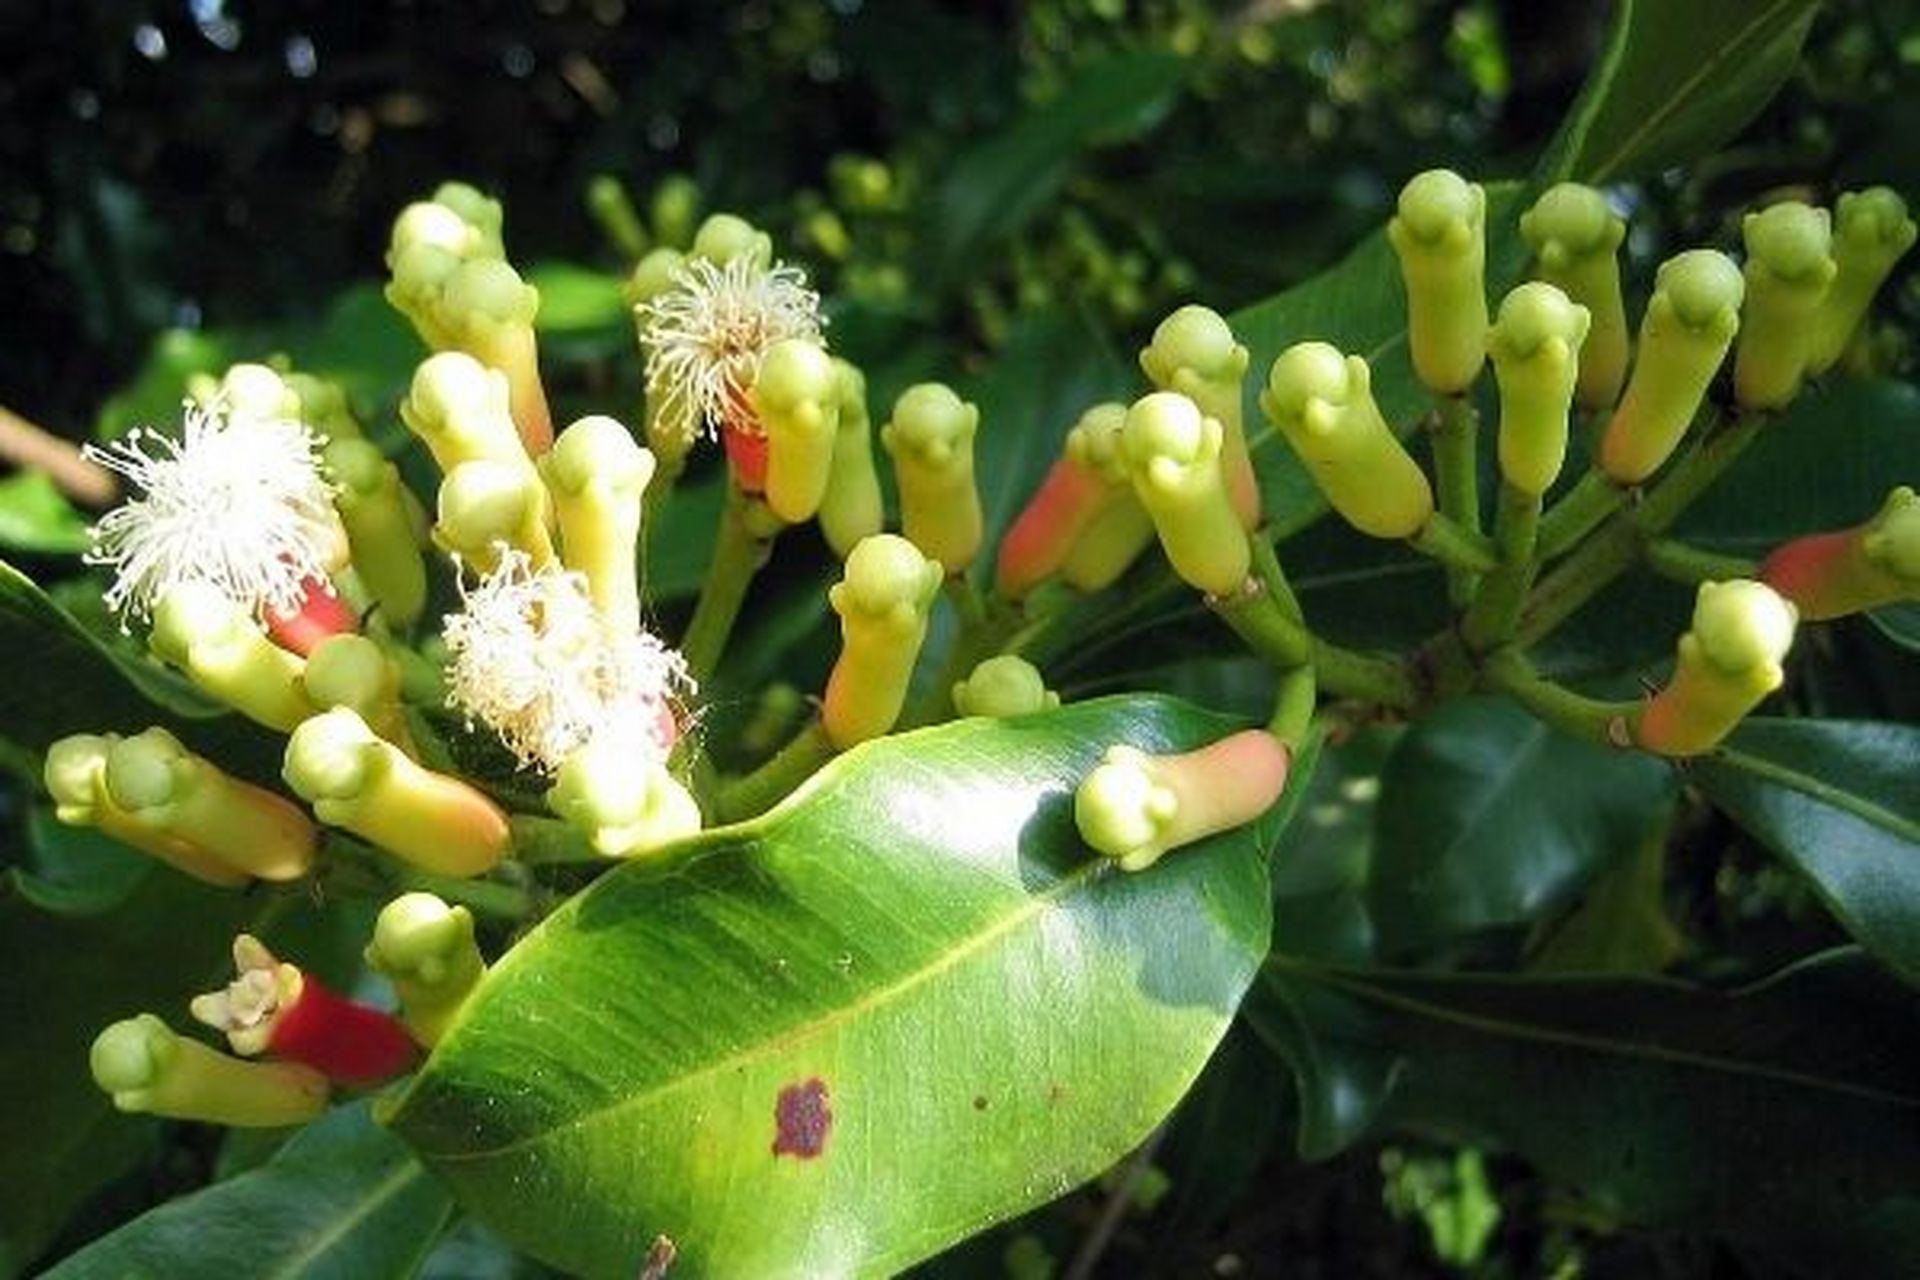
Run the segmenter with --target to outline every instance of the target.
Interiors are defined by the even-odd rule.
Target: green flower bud
[[[1538,278],[1561,289],[1571,301],[1587,309],[1592,323],[1580,351],[1576,399],[1589,409],[1612,408],[1620,392],[1631,356],[1630,336],[1622,294],[1618,254],[1626,232],[1626,222],[1612,210],[1599,190],[1565,181],[1548,189],[1520,219],[1520,231],[1534,251]]]
[[[1740,406],[1752,409],[1779,409],[1790,403],[1799,390],[1812,353],[1817,320],[1838,268],[1831,254],[1830,216],[1827,211],[1789,200],[1747,215],[1741,226],[1748,255],[1745,270],[1747,298],[1735,361],[1734,392]]]
[[[1685,251],[1661,264],[1641,326],[1638,353],[1625,394],[1606,427],[1599,454],[1600,467],[1619,485],[1641,484],[1664,464],[1684,435],[1740,326],[1739,314],[1745,288],[1741,272],[1727,256],[1711,249]]]
[[[1708,582],[1700,586],[1691,630],[1680,638],[1675,672],[1669,684],[1647,703],[1635,731],[1635,740],[1644,750],[1677,757],[1699,754],[1718,744],[1755,706],[1784,682],[1782,663],[1792,643],[1796,621],[1795,608],[1767,584],[1738,580],[1720,583]]]
[[[1269,809],[1283,790],[1290,765],[1289,751],[1276,737],[1261,730],[1248,730],[1183,755],[1153,756],[1124,743],[1110,748],[1099,765],[1084,778],[1074,793],[1074,817],[1082,838],[1097,851],[1115,859],[1125,871],[1140,871],[1152,865],[1166,852],[1255,820]]]
[[[1504,479],[1519,491],[1538,498],[1550,488],[1564,464],[1568,438],[1568,416],[1580,368],[1579,353],[1589,328],[1589,312],[1552,284],[1533,282],[1516,287],[1502,302],[1497,322],[1489,332],[1487,342],[1500,393],[1499,461]]]
[[[553,430],[539,370],[534,322],[539,306],[538,290],[524,282],[512,266],[502,259],[475,259],[462,263],[446,278],[435,315],[437,324],[456,346],[508,377],[511,416],[529,452],[538,455],[551,444]]]
[[[215,386],[210,400],[222,404],[233,417],[269,420],[293,419],[304,421],[300,399],[279,372],[268,365],[255,363],[240,363],[229,367]]]
[[[442,1038],[469,994],[485,975],[486,965],[476,943],[472,915],[465,906],[451,906],[432,894],[416,892],[399,896],[383,908],[376,920],[372,940],[363,953],[368,965],[391,981],[400,1002],[402,1020],[418,1043],[430,1047]]]
[[[1002,540],[996,561],[995,590],[1016,600],[1059,571],[1104,513],[1122,498],[1137,511],[1136,525],[1144,531],[1144,539],[1129,545],[1134,556],[1153,538],[1151,524],[1133,496],[1121,443],[1126,406],[1110,402],[1090,407],[1068,434],[1060,456]]]
[[[954,707],[961,715],[1003,718],[1030,714],[1059,707],[1059,695],[1046,688],[1043,676],[1031,663],[1015,655],[1007,654],[986,659],[977,665],[966,679],[955,684],[951,693]]]
[[[550,809],[586,836],[596,851],[604,856],[620,858],[649,853],[701,829],[702,819],[696,800],[658,761],[638,761],[624,744],[600,739],[577,750],[563,762],[545,799]]]
[[[487,196],[475,187],[458,181],[448,181],[438,185],[432,196],[433,202],[453,211],[472,229],[477,238],[470,255],[503,257],[503,210],[500,202]]]
[[[509,410],[509,388],[506,376],[462,352],[442,352],[423,361],[416,370],[407,396],[400,402],[399,413],[406,425],[427,447],[444,475],[463,462],[485,459],[530,467],[531,463]]]
[[[1433,514],[1433,494],[1426,476],[1390,430],[1371,392],[1371,368],[1360,356],[1344,356],[1333,346],[1320,342],[1300,342],[1276,358],[1259,401],[1264,415],[1280,430],[1306,466],[1329,503],[1348,522],[1373,537],[1411,538]]]
[[[426,568],[420,551],[426,521],[417,501],[401,480],[397,467],[365,440],[336,438],[327,446],[323,455],[327,470],[335,483],[335,505],[347,534],[354,571],[391,624],[403,630],[411,627],[424,611],[427,588]]]
[[[192,848],[250,876],[279,881],[298,879],[310,870],[318,850],[318,833],[305,814],[280,796],[232,777],[187,749],[167,731],[156,726],[134,736],[113,741],[107,750],[101,777],[108,801],[133,825]]]
[[[375,734],[355,711],[341,706],[310,718],[294,730],[287,747],[281,776],[310,805],[321,822],[353,832],[406,861],[436,874],[476,876],[494,867],[509,847],[507,816],[478,790],[460,779],[430,771]]]
[[[422,247],[432,248],[457,260],[463,260],[485,253],[486,239],[484,234],[453,209],[434,200],[408,204],[397,217],[391,230],[385,261],[390,270],[395,270],[396,262],[414,249]]]
[[[691,177],[683,174],[672,174],[663,179],[655,188],[650,201],[650,217],[656,237],[662,244],[681,250],[689,248],[692,242],[701,202],[700,189]]]
[[[599,174],[590,180],[584,197],[588,211],[609,241],[620,254],[629,259],[637,259],[648,250],[650,238],[626,190],[618,178],[608,174]]]
[[[532,468],[487,460],[460,463],[448,472],[439,490],[438,517],[432,536],[437,545],[487,573],[497,564],[502,545],[524,551],[536,569],[553,559],[553,548],[547,528],[547,491]]]
[[[111,1097],[117,1110],[238,1127],[276,1127],[302,1124],[318,1116],[327,1106],[329,1087],[326,1078],[308,1066],[287,1062],[251,1062],[225,1055],[199,1042],[179,1036],[151,1013],[114,1023],[100,1033],[90,1049],[90,1070],[97,1085]]]
[[[1260,495],[1243,428],[1243,385],[1250,352],[1236,341],[1225,320],[1216,311],[1190,304],[1175,311],[1156,328],[1151,344],[1139,353],[1142,370],[1159,390],[1181,393],[1194,401],[1205,415],[1219,420],[1224,427],[1223,462],[1236,512],[1248,531],[1260,524]]]
[[[748,395],[768,442],[764,497],[775,514],[789,523],[799,523],[813,517],[827,493],[838,426],[839,386],[832,358],[817,343],[803,339],[787,339],[769,346]]]
[[[983,515],[974,475],[974,441],[979,419],[978,409],[940,383],[922,383],[906,389],[896,402],[892,419],[880,429],[882,444],[893,460],[900,496],[905,537],[952,573],[963,572],[979,549],[983,534]]]
[[[1836,362],[1865,317],[1873,298],[1899,259],[1912,247],[1919,232],[1902,196],[1885,186],[1840,195],[1832,247],[1837,271],[1815,319],[1807,372],[1821,374]]]
[[[663,247],[654,249],[640,258],[622,287],[623,300],[631,307],[637,308],[672,287],[677,274],[685,268],[686,256],[678,250]]]
[[[590,416],[576,421],[559,435],[552,450],[540,459],[539,469],[550,493],[561,536],[561,554],[566,567],[584,575],[596,608],[611,626],[623,634],[639,630],[641,621],[637,559],[644,493],[656,470],[653,455],[637,444],[623,425],[608,416]]]
[[[715,213],[702,222],[693,239],[690,256],[703,258],[717,265],[724,265],[738,257],[744,257],[757,268],[765,269],[772,262],[772,242],[770,237],[742,218],[726,213]]]
[[[156,654],[185,673],[196,686],[250,718],[273,729],[287,731],[315,710],[302,690],[303,659],[273,643],[242,607],[210,583],[186,582],[171,589],[155,606],[149,644]]]
[[[1426,386],[1445,394],[1462,394],[1471,386],[1484,362],[1488,313],[1485,295],[1485,198],[1483,189],[1449,170],[1437,169],[1417,174],[1400,192],[1397,215],[1388,223],[1388,238],[1398,257],[1408,297],[1409,340],[1416,372]]]
[[[315,708],[322,710],[344,706],[355,711],[389,741],[406,744],[409,736],[400,700],[401,679],[398,664],[375,642],[360,634],[342,633],[323,640],[309,655],[303,677],[304,690]]]
[[[832,361],[836,379],[837,426],[827,487],[817,514],[819,525],[830,547],[843,559],[860,540],[881,531],[884,521],[883,501],[872,450],[870,418],[866,398],[866,379],[858,368],[836,356]]]
[[[393,307],[407,318],[424,343],[437,350],[456,345],[456,336],[442,325],[439,313],[440,301],[448,281],[463,262],[469,260],[437,244],[417,243],[389,255],[389,279],[383,289],[384,296]]]
[[[877,534],[856,544],[845,563],[843,579],[828,591],[829,604],[841,618],[842,649],[829,679],[822,710],[822,724],[833,746],[842,750],[889,731],[902,711],[914,665],[925,637],[932,604],[944,576],[942,566],[926,557],[915,543],[893,534]]]
[[[113,746],[121,740],[117,735],[81,735],[65,737],[49,745],[42,774],[46,788],[55,803],[55,818],[70,826],[92,827],[129,846],[149,854],[202,881],[221,887],[237,887],[250,883],[250,875],[188,841],[144,825],[112,800],[105,783],[106,762]]]
[[[330,442],[334,441],[359,439],[362,434],[359,423],[354,417],[345,390],[339,383],[294,370],[284,375],[283,382],[298,401],[300,419]]]
[[[1803,621],[1826,620],[1920,597],[1920,498],[1911,487],[1901,486],[1892,490],[1874,519],[1854,528],[1810,535],[1789,541],[1769,555],[1760,570],[1759,578],[1790,601]]]
[[[1125,405],[1108,403],[1091,407],[1068,434],[1062,458],[1106,486],[1108,499],[1076,532],[1058,567],[1063,580],[1077,589],[1089,592],[1103,589],[1123,574],[1156,539],[1153,522],[1133,489],[1124,447]]]
[[[1247,537],[1228,496],[1221,464],[1225,432],[1218,420],[1205,417],[1191,399],[1177,393],[1155,392],[1135,402],[1127,411],[1121,440],[1136,496],[1150,517],[1170,562],[1183,579],[1200,591],[1222,597],[1236,594],[1246,583],[1251,563]]]

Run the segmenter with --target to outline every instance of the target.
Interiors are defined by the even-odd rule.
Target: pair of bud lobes
[[[536,570],[557,557],[586,578],[592,599],[609,625],[624,633],[639,630],[638,557],[644,494],[655,473],[655,459],[618,421],[598,415],[581,418],[566,428],[536,460],[522,443],[508,411],[504,378],[461,353],[441,353],[421,363],[400,409],[403,420],[427,447],[443,474],[433,538],[439,545],[485,572],[495,566],[502,546],[522,551]]]
[[[193,1016],[224,1033],[236,1057],[176,1034],[160,1017],[149,1013],[112,1024],[97,1036],[90,1052],[91,1075],[119,1110],[243,1127],[273,1127],[303,1123],[322,1112],[335,1085],[357,1088],[376,1085],[412,1067],[421,1050],[438,1042],[486,971],[468,910],[415,892],[392,901],[379,915],[365,956],[370,966],[390,980],[400,1001],[399,1018],[343,998],[297,967],[279,960],[256,939],[242,934],[233,945],[237,977],[223,989],[192,1001]]]
[[[552,442],[553,428],[539,372],[535,323],[540,297],[504,257],[501,205],[462,183],[446,183],[430,199],[407,206],[395,221],[386,257],[390,277],[385,292],[390,303],[409,319],[424,342],[436,351],[461,351],[502,373],[509,383],[513,421],[528,450],[538,455]]]
[[[762,498],[773,515],[790,525],[816,518],[829,545],[844,558],[861,539],[880,531],[884,518],[881,491],[873,459],[864,375],[851,363],[828,354],[817,342],[796,338],[777,342],[766,351],[747,396],[752,435],[730,422],[725,435],[735,479],[742,491]]]
[[[1128,422],[1136,417],[1124,404],[1104,403],[1088,409],[1069,432],[1060,456],[1001,544],[995,582],[1001,594],[1017,599],[1056,574],[1077,589],[1095,591],[1112,583],[1153,540],[1162,520],[1151,513],[1157,508],[1176,524],[1196,523],[1219,534],[1226,530],[1215,503],[1192,500],[1217,472],[1233,522],[1244,532],[1259,525],[1261,500],[1242,421],[1243,381],[1250,357],[1221,316],[1207,308],[1189,304],[1168,315],[1138,357],[1143,371],[1163,395],[1189,401],[1197,413],[1189,416],[1170,399],[1145,398],[1129,447]],[[1196,562],[1192,539],[1175,534],[1183,562]],[[1230,546],[1224,564],[1207,566],[1216,581],[1232,576]],[[1160,451],[1172,460],[1159,465],[1159,479],[1136,480],[1154,470],[1149,460]]]

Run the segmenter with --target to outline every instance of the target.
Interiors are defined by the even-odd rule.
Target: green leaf
[[[576,263],[556,260],[537,263],[528,269],[527,280],[539,290],[540,305],[536,321],[544,353],[579,357],[612,355],[623,351],[631,355],[635,339],[633,314],[622,293],[622,281],[614,275]]]
[[[42,555],[75,555],[89,547],[88,520],[70,503],[44,471],[30,470],[0,480],[0,548]]]
[[[198,1274],[264,1277],[287,1280],[352,1277],[356,1280],[412,1277],[451,1211],[451,1200],[396,1138],[370,1120],[366,1103],[338,1108],[310,1125],[265,1166],[154,1209],[80,1251],[46,1274],[49,1280],[117,1280],[125,1276]]]
[[[59,737],[78,732],[135,732],[154,724],[166,725],[200,750],[211,751],[224,766],[246,768],[253,776],[277,772],[280,747],[264,731],[224,714],[161,667],[128,659],[102,643],[15,569],[0,561],[0,647],[21,672],[32,672],[32,678],[0,681],[0,742],[37,753]]]
[[[1463,699],[1448,702],[1415,725],[1400,741],[1383,774],[1368,898],[1385,954],[1416,950],[1485,929],[1530,923],[1562,907],[1604,868],[1630,855],[1671,802],[1675,789],[1670,768],[1643,755],[1600,748],[1555,731],[1507,700]]]
[[[1903,603],[1882,608],[1869,614],[1870,619],[1879,631],[1897,646],[1909,652],[1920,652],[1920,603]]]
[[[17,1274],[47,1246],[75,1205],[131,1167],[152,1144],[158,1129],[148,1118],[118,1114],[88,1076],[87,1050],[95,1034],[109,1022],[147,1009],[182,1023],[187,998],[220,982],[234,932],[243,930],[290,944],[285,953],[307,959],[316,953],[308,942],[321,913],[297,890],[260,890],[247,894],[214,890],[164,868],[155,868],[112,908],[81,915],[51,915],[21,894],[13,877],[0,878],[0,1017],[8,1028],[5,1052],[0,1054],[0,1147],[16,1157],[0,1161],[0,1276]]]
[[[118,439],[136,426],[155,427],[179,422],[190,376],[202,373],[219,374],[233,359],[233,341],[229,335],[170,328],[158,334],[146,358],[132,382],[106,399],[93,423],[94,438],[104,441]]]
[[[1692,763],[1688,777],[1715,804],[1808,878],[1849,934],[1912,982],[1920,982],[1920,770],[1920,727],[1888,723],[1770,719],[1750,719],[1717,751]]]
[[[1768,102],[1795,67],[1804,38],[1819,7],[1819,0],[1692,0],[1684,5],[1665,0],[1619,0],[1608,47],[1538,168],[1544,183],[1568,178],[1598,184],[1644,175],[1711,153],[1739,132]]]
[[[658,1234],[679,1246],[677,1275],[887,1274],[1099,1173],[1139,1142],[1178,1101],[1223,1033],[1268,941],[1266,823],[1220,835],[1132,876],[1090,856],[1072,827],[1070,791],[1109,744],[1126,741],[1150,750],[1190,749],[1233,726],[1176,701],[1147,697],[1096,701],[1010,721],[974,719],[870,743],[842,757],[764,819],[703,834],[666,859],[623,866],[559,909],[492,972],[390,1118],[481,1219],[535,1256],[583,1274],[630,1277]]]
[[[1920,1091],[1911,1065],[1920,1054],[1920,1000],[1858,954],[1847,950],[1804,963],[1761,985],[1733,993],[1647,979],[1432,976],[1324,968],[1276,957],[1248,1006],[1256,1027],[1292,1065],[1302,1097],[1302,1152],[1319,1159],[1374,1129],[1445,1133],[1455,1140],[1494,1145],[1530,1162],[1602,1216],[1640,1227],[1713,1232],[1760,1249],[1808,1274],[1861,1278],[1907,1276],[1920,1245]],[[1330,1114],[1350,1121],[1340,1131],[1310,1132],[1306,1122]]]
[[[7,886],[40,909],[63,915],[93,915],[120,905],[158,865],[154,859],[90,828],[66,826],[53,817],[51,806],[35,803],[27,817],[23,864],[6,867],[3,873]],[[13,860],[10,853],[0,851],[0,864]]]
[[[1032,107],[1007,130],[954,159],[945,169],[946,177],[930,200],[928,275],[937,283],[963,276],[972,268],[975,257],[1016,233],[1049,204],[1083,152],[1099,143],[1137,136],[1159,120],[1178,92],[1188,71],[1185,60],[1162,50],[1136,50],[1088,62],[1058,95]]]

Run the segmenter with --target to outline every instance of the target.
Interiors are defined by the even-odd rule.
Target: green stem
[[[1267,727],[1269,732],[1296,752],[1307,737],[1317,704],[1317,683],[1312,665],[1303,665],[1281,673],[1278,679],[1274,708]]]
[[[1458,579],[1469,582],[1468,594],[1456,599],[1450,590],[1450,598],[1456,606],[1465,604],[1472,594],[1471,586],[1478,575],[1494,571],[1501,562],[1497,544],[1478,532],[1463,527],[1441,512],[1435,512],[1407,544],[1447,566],[1450,584]]]
[[[338,831],[329,831],[326,846],[330,864],[329,880],[336,886],[366,896],[392,897],[408,891],[426,891],[453,903],[464,904],[478,914],[509,921],[523,921],[534,913],[535,898],[522,887],[490,880],[448,877],[420,871]]]
[[[754,577],[765,558],[769,542],[751,531],[748,508],[754,501],[730,486],[727,500],[723,508],[714,552],[697,603],[681,644],[681,652],[695,681],[703,685],[715,669]]]
[[[952,715],[951,698],[953,685],[967,677],[980,662],[1003,651],[1008,642],[1021,632],[1025,622],[1018,604],[996,600],[990,604],[963,574],[947,578],[942,589],[953,605],[960,621],[960,629],[937,678],[901,717],[897,729],[923,727]]]
[[[1485,688],[1511,696],[1542,721],[1566,733],[1598,745],[1624,749],[1632,745],[1634,728],[1644,705],[1641,701],[1601,701],[1581,695],[1541,676],[1518,650],[1506,649],[1490,655],[1481,669]]]
[[[1214,610],[1254,653],[1283,673],[1311,665],[1321,686],[1338,695],[1401,709],[1411,708],[1417,700],[1417,690],[1405,666],[1395,660],[1361,654],[1316,639],[1258,580],[1250,580],[1248,588],[1230,599],[1210,601]]]
[[[1622,512],[1545,577],[1527,601],[1513,639],[1526,648],[1544,638],[1639,559],[1648,541],[1663,532],[1740,457],[1761,431],[1768,415],[1756,413],[1742,415],[1722,430],[1713,422],[1704,437],[1672,464],[1665,479],[1634,509]]]
[[[717,805],[721,821],[730,823],[747,820],[769,810],[838,754],[819,721],[811,722],[782,749],[751,773],[724,783],[719,790]]]
[[[1302,607],[1281,566],[1274,544],[1265,537],[1257,534],[1249,536],[1250,557],[1254,576],[1272,597],[1277,601],[1288,616],[1298,622],[1305,621]]]
[[[1512,632],[1537,570],[1536,543],[1542,511],[1540,496],[1523,492],[1506,483],[1502,485],[1494,535],[1501,552],[1501,566],[1486,578],[1462,622],[1461,631],[1468,649],[1480,652],[1503,641]]]
[[[1439,406],[1431,428],[1439,514],[1462,532],[1478,536],[1480,528],[1477,451],[1479,416],[1471,401],[1465,395],[1444,397]],[[1477,569],[1470,563],[1431,552],[1447,566],[1449,600],[1456,608],[1465,606],[1475,593],[1478,573],[1491,568],[1490,564]]]
[[[1553,559],[1568,551],[1625,502],[1628,491],[1615,483],[1598,467],[1594,467],[1548,509],[1541,520],[1538,541],[1539,556],[1544,560]]]
[[[1757,564],[1749,558],[1712,552],[1669,538],[1660,538],[1652,541],[1643,549],[1649,568],[1662,576],[1686,584],[1754,577],[1758,570]]]
[[[608,860],[593,849],[586,836],[576,828],[561,820],[534,815],[517,814],[510,817],[513,856],[524,865],[583,863],[602,863]]]

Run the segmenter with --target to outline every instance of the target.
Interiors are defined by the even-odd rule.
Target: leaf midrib
[[[424,1170],[413,1159],[407,1159],[359,1201],[353,1212],[335,1221],[298,1253],[291,1256],[266,1274],[267,1280],[276,1280],[303,1275],[310,1262],[333,1247],[351,1231],[410,1183],[424,1177]]]
[[[1920,846],[1920,824],[1869,800],[1811,775],[1739,750],[1723,747],[1715,755],[1720,762],[1746,772],[1760,780],[1777,784]]]
[[[1485,1035],[1588,1052],[1605,1056],[1662,1063],[1740,1077],[1747,1077],[1909,1110],[1920,1110],[1920,1096],[1903,1095],[1868,1086],[1825,1078],[1793,1069],[1645,1042],[1614,1040],[1599,1036],[1461,1011],[1389,991],[1357,978],[1306,965],[1269,961],[1276,972],[1333,987],[1357,999],[1383,1005],[1403,1013]]]
[[[1699,65],[1661,105],[1645,116],[1606,160],[1595,164],[1587,176],[1596,185],[1610,180],[1627,157],[1652,133],[1666,124],[1687,102],[1688,97],[1697,90],[1700,84],[1745,48],[1781,11],[1798,4],[1801,0],[1776,0],[1753,16],[1750,24]]]
[[[1014,911],[954,947],[940,952],[933,960],[861,995],[858,999],[815,1018],[790,1027],[734,1053],[579,1114],[499,1146],[462,1151],[426,1153],[439,1162],[456,1163],[497,1158],[544,1143],[570,1131],[629,1110],[641,1109],[706,1079],[776,1056],[779,1052],[880,1007],[954,967],[1031,920],[1104,870],[1104,860],[1096,858],[1079,866],[1040,892],[1025,894]]]

